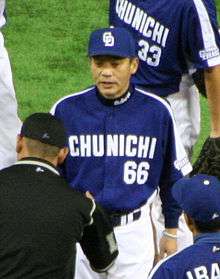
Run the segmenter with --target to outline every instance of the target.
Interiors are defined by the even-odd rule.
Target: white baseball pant
[[[12,75],[10,63],[7,51],[4,45],[4,39],[2,34],[0,31],[0,169],[8,166],[12,164],[16,161],[16,137],[20,130],[21,122],[17,114],[17,103],[12,79]]]
[[[130,278],[146,279],[148,274],[152,268],[154,259],[154,248],[153,233],[150,215],[150,205],[152,201],[155,197],[155,192],[149,201],[145,205],[141,207],[141,216],[138,220],[119,226],[115,227],[114,230],[119,250],[119,255],[116,260],[113,266],[105,273],[99,274],[91,270],[88,261],[82,251],[79,245],[77,247],[76,268],[75,279],[132,279]]]

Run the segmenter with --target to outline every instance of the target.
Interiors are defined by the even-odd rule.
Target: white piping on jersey
[[[168,260],[181,252],[183,251],[176,251],[178,252],[171,254],[173,255],[168,256],[165,258],[159,261],[153,268],[150,273],[148,277],[148,279],[152,279],[153,276],[158,269],[164,262],[168,261]]]
[[[89,221],[88,225],[92,225],[93,223],[93,214],[96,208],[96,205],[94,199],[91,199],[91,200],[93,204],[92,208],[90,212],[90,223]]]
[[[91,86],[93,87],[90,87],[82,91],[70,94],[63,97],[56,102],[53,106],[50,111],[50,113],[54,115],[55,114],[56,106],[64,100],[70,97],[73,97],[81,95],[88,93],[88,91],[93,90],[91,89],[95,88],[95,86]]]
[[[53,167],[45,163],[37,161],[27,160],[21,160],[23,161],[19,161],[14,164],[15,165],[33,165],[40,166],[46,168],[54,173],[58,175],[60,175],[58,171]]]
[[[164,100],[160,97],[154,94],[144,91],[140,89],[136,88],[136,89],[138,92],[150,97],[151,97],[158,101],[164,105],[168,111],[171,117],[173,124],[175,141],[176,153],[176,162],[175,166],[177,167],[179,163],[181,165],[181,161],[183,164],[182,168],[181,166],[179,168],[184,176],[191,172],[192,171],[192,167],[187,157],[187,156],[186,152],[184,148],[177,129],[175,119],[171,108],[167,101]]]
[[[206,8],[204,4],[201,0],[193,0],[200,22],[202,34],[202,37],[204,45],[204,51],[209,51],[214,50],[219,52],[218,46],[216,44],[215,36],[213,30],[208,13]],[[209,66],[214,66],[218,64],[220,64],[220,54],[216,56],[208,59],[207,58],[207,62]]]

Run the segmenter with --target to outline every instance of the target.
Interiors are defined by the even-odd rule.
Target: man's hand
[[[162,237],[160,241],[160,259],[164,259],[163,258],[168,256],[176,252],[177,250],[177,236],[176,238],[177,229],[166,229],[164,232]]]

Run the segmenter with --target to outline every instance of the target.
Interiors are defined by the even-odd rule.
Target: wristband
[[[165,230],[163,232],[163,236],[173,239],[177,240],[175,239],[177,239],[177,235],[176,235],[169,233]]]

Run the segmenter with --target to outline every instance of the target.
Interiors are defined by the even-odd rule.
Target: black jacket
[[[117,245],[113,250],[106,241],[106,234],[112,233],[112,229],[105,215],[95,203],[69,187],[56,168],[45,161],[32,158],[27,158],[18,162],[14,165],[5,169],[0,172],[0,278],[13,279],[19,278],[26,279],[39,278],[44,279],[73,278],[75,257],[75,246],[76,242],[82,242],[82,247],[88,255],[91,265],[98,271],[103,271],[112,263],[117,254]],[[98,262],[90,252],[94,244],[97,243],[97,234],[93,232],[100,226],[103,228],[99,236],[100,242],[100,252],[103,253],[103,261]],[[99,255],[99,246],[95,246]],[[93,222],[93,214],[97,220]],[[97,227],[97,222],[100,223]]]

